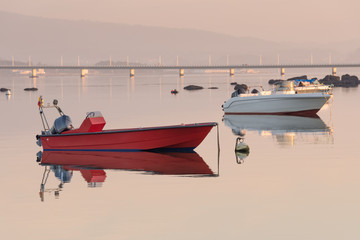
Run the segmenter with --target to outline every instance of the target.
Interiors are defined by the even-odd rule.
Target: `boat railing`
[[[322,92],[328,94],[332,94],[332,90],[333,86],[331,85],[316,84],[312,85],[304,86],[299,86],[294,89],[299,93],[309,93]]]
[[[46,135],[51,134],[51,129],[48,123],[46,116],[44,112],[44,109],[50,108],[54,108],[57,109],[57,110],[60,115],[61,116],[65,116],[61,109],[58,105],[58,100],[55,99],[54,98],[52,106],[49,102],[45,105],[44,105],[42,96],[40,96],[38,101],[39,111],[40,115],[44,130],[45,131],[42,131],[43,136],[45,133]]]

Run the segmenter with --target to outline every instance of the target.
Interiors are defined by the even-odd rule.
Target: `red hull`
[[[197,124],[191,124],[159,127],[130,129],[110,130],[106,130],[98,132],[80,132],[76,130],[66,132],[61,134],[39,135],[44,150],[61,151],[67,150],[78,151],[139,151],[159,149],[168,150],[192,150],[198,146],[217,123],[201,123]]]
[[[86,168],[97,169],[108,169],[131,170],[136,170],[150,172],[157,174],[183,175],[188,174],[215,175],[209,167],[199,155],[195,152],[189,153],[175,152],[169,153],[139,152],[99,152],[49,151],[45,151],[42,156],[41,163],[43,164],[60,165],[68,169],[82,169]]]

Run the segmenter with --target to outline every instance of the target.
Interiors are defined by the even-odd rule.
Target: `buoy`
[[[175,89],[174,89],[172,90],[171,91],[172,94],[177,94],[179,92]]]
[[[245,143],[244,144],[244,139],[239,137],[238,137],[236,141],[235,148],[235,152],[239,152],[248,153],[250,149],[249,150],[249,146]]]
[[[250,152],[249,146],[245,143],[244,142],[244,138],[239,137],[236,139],[235,150],[236,162],[239,164],[243,163],[245,158],[249,155],[249,150]]]

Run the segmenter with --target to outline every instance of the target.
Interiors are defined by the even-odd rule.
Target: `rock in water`
[[[268,84],[273,85],[273,84],[277,84],[277,83],[285,81],[286,80],[276,79],[272,79],[268,81]]]
[[[348,74],[341,76],[341,85],[344,87],[357,87],[359,84],[359,80],[357,76],[351,76]]]
[[[336,87],[342,86],[341,85],[340,77],[331,75],[328,75],[326,76],[322,79],[319,80],[319,83],[321,83],[325,85],[332,85]]]
[[[24,91],[36,91],[39,89],[32,87],[34,88],[25,88]]]
[[[193,85],[189,85],[183,88],[186,90],[200,90],[204,88],[201,86]]]

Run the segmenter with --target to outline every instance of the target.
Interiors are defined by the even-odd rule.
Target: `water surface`
[[[231,94],[233,81],[270,88],[266,81],[278,77],[278,72],[264,72],[255,74],[237,74],[231,78],[225,74],[186,74],[183,79],[173,73],[161,74],[138,74],[133,79],[121,74],[90,75],[82,79],[78,76],[43,76],[34,80],[24,76],[0,74],[0,87],[12,88],[12,96],[8,99],[3,92],[0,96],[1,121],[0,128],[0,151],[3,170],[0,177],[2,194],[0,202],[2,211],[0,221],[3,239],[221,239],[358,239],[360,235],[357,224],[360,218],[359,195],[358,127],[360,93],[358,88],[335,88],[333,100],[319,112],[319,118],[268,117],[223,119],[222,104]],[[39,95],[43,96],[46,104],[56,98],[63,111],[71,117],[75,126],[79,126],[89,111],[101,111],[107,122],[105,129],[118,128],[156,126],[186,123],[215,121],[219,123],[220,155],[218,160],[217,141],[217,132],[214,128],[192,156],[132,156],[141,161],[135,166],[117,166],[112,163],[106,166],[91,165],[87,166],[41,166],[36,161],[36,153],[42,149],[35,144],[35,135],[39,133],[42,127],[37,105]],[[234,147],[238,132],[245,130],[245,141],[250,147],[250,153],[236,158]],[[190,84],[205,86],[203,90],[191,92],[181,89]],[[24,87],[38,87],[38,92],[24,92]],[[44,193],[40,195],[43,176],[48,176],[44,189]],[[47,117],[51,123],[58,113],[50,111]],[[174,96],[169,92],[176,87],[180,92]],[[97,159],[109,160],[109,156],[99,155]],[[312,75],[322,77],[326,73],[320,72]],[[304,74],[295,71],[292,76]],[[153,163],[141,160],[152,159]]]

